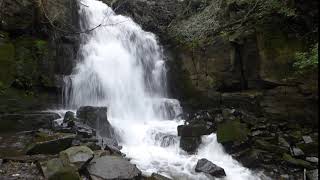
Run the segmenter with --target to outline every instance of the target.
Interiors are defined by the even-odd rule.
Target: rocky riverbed
[[[70,111],[60,118],[59,114],[45,112],[23,116],[41,120],[46,120],[46,117],[54,117],[52,121],[42,121],[47,123],[33,125],[33,130],[26,131],[13,129],[8,129],[8,133],[0,135],[0,177],[6,179],[106,179],[168,179],[155,173],[150,177],[144,177],[139,169],[127,159],[125,154],[121,153],[121,148],[118,144],[117,136],[106,116],[107,108],[101,107],[82,107],[75,113]],[[263,117],[258,117],[240,110],[224,108],[226,109],[219,109],[202,110],[182,115],[186,120],[184,125],[177,127],[177,134],[180,138],[180,147],[191,154],[196,153],[201,141],[201,137],[216,132],[218,142],[222,144],[225,150],[246,167],[263,172],[273,179],[306,179],[315,180],[318,176],[318,131],[310,129],[293,126],[287,123],[274,124]],[[205,159],[201,159],[195,167],[195,172],[202,173],[215,177],[225,177],[224,169]],[[97,128],[96,124],[103,124],[102,128]]]

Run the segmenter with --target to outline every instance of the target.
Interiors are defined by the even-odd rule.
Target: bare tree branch
[[[44,6],[43,1],[44,0],[40,0],[40,4],[39,5],[43,14],[47,20],[51,27],[58,31],[68,34],[77,34],[88,33],[95,30],[100,27],[111,26],[120,24],[125,22],[128,21],[128,20],[116,23],[108,24],[104,24],[107,17],[107,21],[109,21],[109,17],[111,16],[111,13],[110,13],[104,17],[101,23],[92,28],[87,29],[82,31],[72,31],[64,29],[59,27],[54,24],[55,19],[59,14],[59,13],[55,15],[55,16],[53,19],[49,17],[49,16]],[[90,7],[89,6],[84,4],[80,2],[80,4],[86,7]],[[118,9],[123,3],[116,7],[115,9]],[[70,26],[72,27],[72,25],[65,24],[65,25]],[[73,29],[75,28],[71,28]]]

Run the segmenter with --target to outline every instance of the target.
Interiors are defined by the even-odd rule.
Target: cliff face
[[[308,52],[311,47],[318,43],[318,25],[316,21],[318,17],[318,2],[314,1],[303,2],[299,0],[288,1],[224,0],[186,0],[182,1],[166,0],[115,0],[111,1],[105,0],[118,13],[130,16],[146,30],[157,34],[165,50],[168,59],[167,64],[169,71],[169,83],[172,96],[180,99],[185,111],[191,114],[187,119],[191,123],[216,122],[218,140],[231,155],[245,166],[251,168],[264,170],[275,179],[282,179],[284,173],[293,179],[300,179],[304,169],[312,170],[316,167],[305,167],[308,156],[315,156],[317,141],[304,146],[303,138],[307,136],[318,140],[318,68],[313,69],[308,72],[299,73],[294,65],[297,60],[296,54],[300,52]],[[225,122],[221,122],[220,117],[209,113],[222,110],[223,118],[229,112],[247,112],[249,116],[239,117],[239,113]],[[296,147],[300,148],[305,157],[295,155]],[[189,145],[196,145],[194,141]]]
[[[70,74],[74,65],[78,43],[78,33],[72,33],[78,30],[78,9],[76,0],[68,1],[59,0],[57,1],[44,1],[26,0],[20,1],[4,0],[0,5],[1,6],[0,41],[0,87],[1,103],[0,112],[21,111],[25,111],[31,109],[43,109],[54,104],[58,104],[61,88],[62,76],[66,74]]]
[[[180,97],[187,107],[195,107],[199,108],[211,106],[240,106],[244,109],[265,112],[272,117],[284,119],[291,117],[307,119],[311,122],[317,123],[317,110],[313,107],[317,106],[318,99],[317,92],[317,84],[318,78],[316,72],[303,75],[296,75],[293,65],[296,53],[307,51],[311,45],[315,43],[318,36],[317,24],[318,10],[313,8],[318,2],[305,3],[297,1],[261,3],[249,0],[238,1],[204,0],[168,1],[164,0],[158,1],[151,0],[147,1],[136,0],[132,1],[118,0],[114,1],[104,1],[114,8],[117,13],[123,14],[131,17],[146,30],[156,33],[167,51],[171,91],[175,97]]]

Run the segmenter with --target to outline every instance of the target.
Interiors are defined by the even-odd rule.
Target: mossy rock
[[[296,159],[291,156],[290,155],[285,153],[284,155],[283,153],[283,157],[282,157],[284,161],[291,165],[298,167],[310,169],[312,168],[312,165],[308,162],[300,159]]]
[[[218,142],[223,144],[233,142],[244,142],[248,139],[247,138],[249,131],[248,127],[244,124],[239,121],[241,120],[229,120],[218,125],[217,130],[217,138]]]
[[[46,179],[51,180],[80,180],[80,177],[78,172],[76,168],[72,166],[64,164],[61,159],[56,158],[56,159],[49,160],[48,162],[40,163],[41,167],[41,168]]]

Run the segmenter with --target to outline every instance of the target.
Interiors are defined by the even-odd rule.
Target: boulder
[[[305,155],[303,151],[299,148],[295,147],[294,147],[290,149],[291,151],[291,155],[294,157],[303,157]]]
[[[197,124],[193,125],[182,125],[178,126],[178,136],[187,137],[199,137],[203,135],[208,135],[212,133],[210,130],[210,127],[209,127],[205,125],[200,124]]]
[[[180,148],[181,148],[185,151],[191,154],[196,152],[197,149],[201,143],[201,137],[181,137],[180,142]]]
[[[284,155],[283,153],[283,157],[282,157],[284,161],[290,165],[297,167],[310,169],[311,167],[312,169],[312,165],[308,162],[300,159],[296,159],[291,156],[290,155],[285,153]]]
[[[242,163],[245,167],[252,168],[257,168],[261,163],[262,156],[264,151],[257,149],[249,149],[237,154],[235,158],[236,159]]]
[[[107,113],[107,107],[96,107],[87,106],[83,107],[80,107],[77,111],[77,119],[78,117],[80,121],[85,124],[92,128],[96,129],[100,136],[111,139],[116,140],[115,132],[110,123],[108,120]]]
[[[65,117],[64,115],[63,123],[67,123],[67,124],[76,120],[75,113],[71,111],[67,111],[69,112],[66,112]]]
[[[141,178],[141,172],[137,167],[121,157],[115,156],[103,156],[92,160],[87,168],[89,174],[91,179],[96,180],[111,180],[115,179],[124,180],[132,180],[136,179]]]
[[[73,130],[78,134],[76,135],[79,135],[83,137],[84,138],[91,138],[92,136],[96,136],[96,131],[93,127],[92,129],[91,127],[80,122],[76,122],[78,121],[74,122]]]
[[[306,161],[313,163],[319,164],[318,163],[318,158],[316,157],[306,157]]]
[[[198,172],[202,172],[206,174],[210,175],[214,177],[221,178],[226,176],[224,169],[214,164],[206,159],[200,159],[197,163],[196,168],[195,166],[195,171]]]
[[[308,171],[306,172],[307,178],[309,180],[318,180],[318,169],[316,169],[314,170]]]
[[[228,121],[218,124],[217,131],[217,141],[223,145],[229,144],[242,143],[246,141],[247,141],[249,131],[246,125],[240,122],[240,120],[228,120]]]
[[[79,170],[83,169],[86,164],[91,160],[92,160],[94,156],[94,152],[89,148],[85,146],[75,146],[61,152],[60,153],[60,158],[63,162],[65,164],[71,164],[73,165]]]
[[[75,135],[73,134],[64,134],[60,133],[62,134],[57,134],[50,136],[50,135],[47,137],[42,137],[35,142],[29,145],[27,148],[26,154],[28,155],[43,154],[56,154],[72,146],[72,142],[75,138]]]
[[[41,162],[40,165],[42,172],[45,178],[49,180],[80,180],[80,177],[76,167],[68,165],[69,164],[64,164],[62,160],[58,158],[56,158],[45,162]]]
[[[309,136],[303,136],[302,138],[305,143],[308,144],[313,142],[312,138]]]

